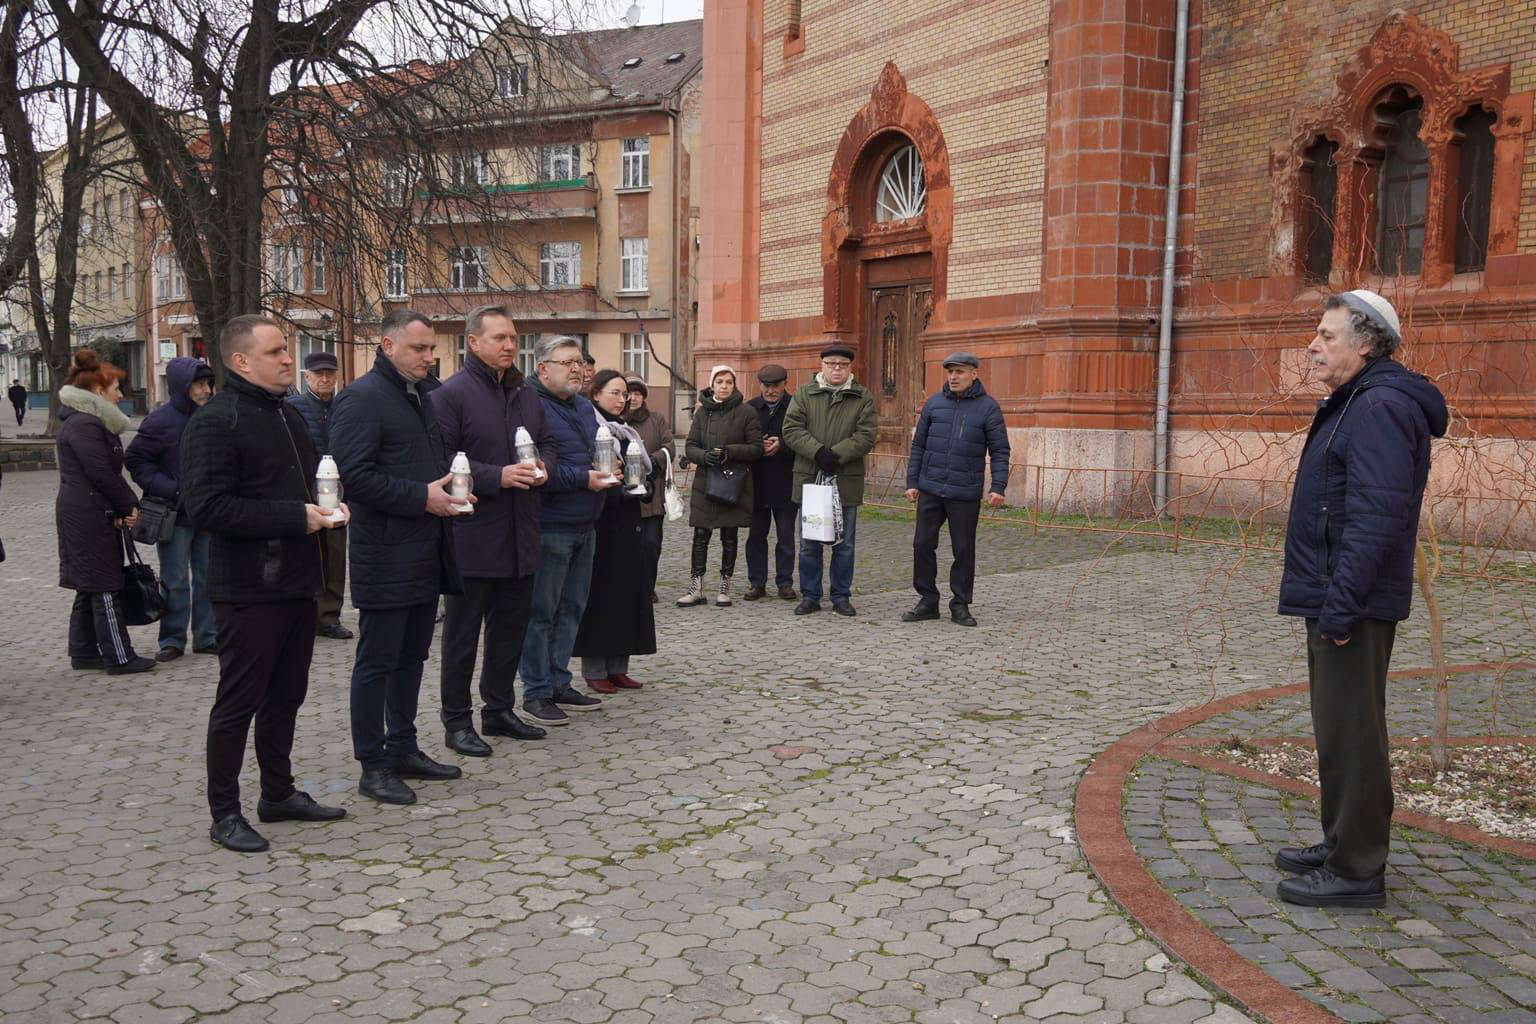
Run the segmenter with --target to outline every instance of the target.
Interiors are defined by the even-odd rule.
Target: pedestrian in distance
[[[19,379],[13,379],[12,385],[7,389],[7,396],[13,407],[18,428],[23,424],[28,398],[28,391],[21,383]]]
[[[307,693],[324,565],[317,534],[344,524],[349,510],[341,504],[338,519],[317,503],[314,481],[319,462],[299,414],[283,400],[295,376],[287,341],[277,323],[259,315],[234,316],[219,334],[226,373],[223,388],[192,416],[181,439],[181,493],[192,527],[209,535],[208,586],[219,637],[219,680],[207,727],[206,764],[211,841],[237,852],[261,852],[270,844],[243,816],[238,781],[252,724],[261,784],[257,812],[260,822],[327,822],[345,817],[344,808],[321,805],[296,787],[291,759],[298,713]]]
[[[680,608],[705,604],[704,584],[711,533],[719,530],[721,546],[720,586],[714,602],[718,608],[732,605],[730,588],[737,557],[739,529],[751,526],[754,497],[751,465],[763,455],[762,431],[757,411],[746,404],[737,386],[735,370],[724,364],[711,369],[708,385],[701,392],[684,449],[690,460],[699,466],[690,498],[690,525],[694,528],[691,553],[690,589],[675,602]]]
[[[793,477],[794,453],[783,441],[783,423],[791,396],[786,387],[787,371],[781,365],[770,363],[760,368],[757,374],[761,393],[748,403],[758,416],[764,444],[763,456],[752,464],[753,488],[753,513],[746,545],[749,588],[743,596],[749,602],[765,597],[768,576],[767,539],[771,528],[775,534],[774,580],[778,596],[787,601],[797,597],[793,584],[796,521],[798,510],[793,498]]]
[[[855,350],[845,343],[832,343],[820,351],[820,370],[792,398],[784,420],[784,441],[795,454],[792,499],[801,506],[804,484],[814,482],[820,472],[836,476],[844,527],[842,540],[831,547],[830,587],[833,611],[848,617],[856,614],[851,598],[855,562],[857,513],[864,494],[865,458],[878,440],[878,417],[872,393],[855,380],[852,369]],[[823,589],[823,543],[802,538],[798,565],[802,599],[793,611],[798,616],[820,611]]]
[[[641,506],[641,543],[646,553],[651,603],[658,601],[655,587],[663,541],[666,515],[665,490],[665,463],[674,455],[674,441],[670,424],[663,412],[648,407],[648,385],[638,375],[626,378],[629,403],[623,418],[626,423],[635,428],[642,439],[652,463],[662,466],[661,475],[652,495]]]
[[[339,368],[336,356],[331,352],[317,351],[306,355],[300,390],[286,399],[301,413],[316,451],[322,457],[331,454],[330,420],[339,386]],[[347,530],[342,527],[319,533],[326,565],[326,585],[319,602],[318,637],[337,640],[352,640],[355,634],[339,622],[344,599],[346,572]]]
[[[155,661],[137,656],[122,620],[118,596],[124,585],[124,545],[132,543],[123,530],[137,523],[138,498],[122,476],[124,452],[120,437],[130,422],[118,406],[122,369],[101,362],[96,351],[84,347],[74,353],[69,374],[59,392],[60,422],[56,443],[60,483],[55,512],[60,568],[60,587],[76,591],[70,618],[68,647],[72,667],[79,670],[104,669],[111,675],[152,671]]]
[[[901,616],[905,623],[939,618],[936,553],[940,528],[948,523],[953,560],[950,572],[950,613],[953,623],[971,627],[978,625],[970,610],[974,588],[977,529],[990,456],[991,484],[984,499],[992,508],[1004,504],[1009,470],[1010,448],[1002,410],[979,381],[980,358],[968,352],[954,352],[943,361],[946,384],[925,401],[913,434],[907,469],[905,498],[918,506],[913,541],[913,585],[918,595],[918,605]]]
[[[333,453],[352,512],[350,546],[353,605],[359,609],[359,635],[351,681],[350,707],[354,754],[362,769],[358,791],[376,801],[393,804],[414,804],[417,794],[404,780],[447,780],[463,774],[457,766],[438,762],[420,751],[415,722],[424,663],[430,653],[439,595],[461,593],[450,521],[476,502],[473,495],[462,501],[449,495],[449,455],[445,453],[432,393],[441,385],[430,375],[437,341],[429,320],[419,312],[401,308],[384,315],[376,364],[336,398],[330,424]]]
[[[465,366],[431,396],[446,451],[466,453],[478,501],[473,514],[453,519],[454,545],[463,593],[446,597],[441,653],[440,696],[446,747],[467,756],[487,757],[494,751],[482,736],[500,736],[521,740],[543,739],[546,731],[521,720],[515,712],[515,679],[532,610],[532,597],[540,550],[539,511],[541,493],[557,460],[541,399],[516,366],[518,339],[510,314],[503,306],[489,305],[472,310],[466,318]],[[474,730],[471,685],[484,626],[484,653],[480,660],[481,731]],[[516,438],[522,429],[539,452],[531,465],[519,461]]]
[[[1398,313],[1382,295],[1361,289],[1329,297],[1307,352],[1313,377],[1330,391],[1317,405],[1294,478],[1279,599],[1279,614],[1304,617],[1311,705],[1321,794],[1322,843],[1280,849],[1275,864],[1295,876],[1279,882],[1278,894],[1285,902],[1316,907],[1383,907],[1393,799],[1385,709],[1387,678],[1397,623],[1409,615],[1413,589],[1417,526],[1430,467],[1431,439],[1445,435],[1449,417],[1443,396],[1427,378],[1409,371],[1392,357],[1402,341]]]
[[[158,498],[174,510],[176,522],[172,539],[157,545],[165,605],[159,625],[159,649],[155,660],[164,663],[180,658],[185,653],[189,623],[195,653],[217,654],[217,631],[207,585],[209,534],[193,528],[181,498],[180,455],[183,435],[194,413],[213,395],[214,372],[201,358],[177,357],[168,362],[165,375],[169,400],[146,416],[125,453],[125,465],[144,496]]]

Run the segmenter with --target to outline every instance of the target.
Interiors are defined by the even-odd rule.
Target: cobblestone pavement
[[[353,817],[331,826],[265,825],[273,852],[245,858],[207,841],[201,742],[215,677],[213,660],[193,655],[148,675],[120,678],[68,671],[63,648],[69,594],[56,588],[52,472],[12,476],[0,493],[0,530],[12,559],[1,566],[0,743],[14,762],[0,800],[0,1015],[7,1021],[368,1021],[785,1022],[1072,1020],[1158,1024],[1242,1019],[1165,958],[1110,905],[1083,863],[1071,828],[1072,798],[1085,764],[1114,739],[1150,719],[1209,698],[1297,675],[1300,628],[1273,615],[1274,565],[1215,551],[1105,551],[1105,539],[984,527],[975,631],[940,622],[904,626],[910,522],[873,514],[860,524],[858,618],[792,617],[785,601],[684,610],[658,605],[659,654],[634,664],[647,689],[618,697],[538,745],[496,740],[494,758],[467,761],[462,781],[422,785],[412,808],[383,808],[357,796],[345,715],[350,646],[321,640],[294,753],[301,785],[318,798],[347,804]],[[1471,661],[1515,637],[1508,606],[1446,593],[1459,625],[1448,656]],[[419,721],[424,749],[441,756],[432,658]],[[1409,622],[1398,645],[1400,666],[1428,660],[1421,622]],[[663,577],[676,586],[683,576],[685,529],[669,529]],[[133,631],[141,650],[154,647],[151,627]]]

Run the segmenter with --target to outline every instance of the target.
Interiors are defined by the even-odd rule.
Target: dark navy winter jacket
[[[451,453],[445,453],[431,392],[441,385],[431,376],[416,385],[416,398],[410,398],[405,378],[380,351],[373,368],[334,398],[331,422],[332,453],[342,477],[343,497],[351,512],[348,534],[352,600],[359,609],[403,608],[436,600],[439,593],[458,594],[461,589],[454,554],[450,519],[426,511],[428,485],[447,475]]]
[[[201,360],[190,357],[175,357],[166,365],[167,402],[154,410],[144,419],[135,438],[125,450],[124,463],[132,478],[144,494],[162,499],[173,505],[178,504],[180,493],[180,457],[182,436],[191,417],[198,407],[187,395],[188,388],[199,378],[214,379],[213,369]]]
[[[1428,378],[1412,373],[1390,358],[1378,358],[1319,403],[1296,471],[1285,546],[1285,565],[1280,590],[1279,613],[1317,619],[1320,634],[1337,639],[1349,636],[1359,618],[1399,621],[1408,617],[1411,603],[1418,519],[1430,465],[1430,438],[1444,436],[1449,419],[1444,398]]]
[[[926,400],[915,429],[907,471],[907,487],[942,498],[954,500],[981,500],[986,481],[988,452],[991,457],[991,492],[1005,493],[1008,480],[1010,449],[1004,418],[998,405],[977,379],[962,395],[953,395],[947,385]]]
[[[597,426],[595,409],[589,400],[578,394],[569,399],[558,398],[536,381],[534,385],[543,402],[546,421],[557,451],[557,464],[553,469],[540,504],[540,523],[543,530],[553,532],[585,532],[594,526],[603,508],[604,493],[587,490],[588,474],[593,467]]]
[[[330,418],[334,408],[335,394],[330,401],[324,401],[311,392],[305,390],[289,396],[285,399],[303,416],[311,441],[320,455],[332,454],[330,450]]]

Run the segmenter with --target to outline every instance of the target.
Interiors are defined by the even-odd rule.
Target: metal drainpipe
[[[1170,130],[1168,180],[1166,193],[1161,302],[1159,326],[1157,387],[1156,391],[1154,501],[1159,515],[1164,510],[1168,497],[1167,477],[1169,460],[1169,417],[1171,358],[1174,306],[1175,265],[1177,248],[1179,195],[1181,187],[1182,141],[1184,118],[1186,67],[1188,38],[1189,0],[1177,0],[1176,37]]]

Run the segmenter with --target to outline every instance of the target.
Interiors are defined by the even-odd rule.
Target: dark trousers
[[[136,656],[125,626],[121,621],[117,594],[103,592],[76,592],[69,623],[68,650],[72,658],[102,658],[108,666],[125,664]]]
[[[239,776],[252,720],[262,799],[279,802],[294,793],[291,755],[297,715],[306,695],[315,635],[316,607],[312,600],[300,600],[260,604],[214,603],[214,614],[218,632],[220,676],[214,704],[209,716],[206,752],[209,808],[215,820],[240,811]]]
[[[428,656],[435,627],[437,603],[436,599],[407,607],[359,610],[359,635],[351,681],[350,704],[354,755],[366,771],[387,768],[391,759],[418,752],[415,722],[424,662]]]
[[[767,575],[767,538],[771,526],[775,532],[775,583],[780,588],[792,586],[795,557],[795,535],[798,505],[791,504],[782,506],[755,508],[746,544],[746,555],[749,585],[766,587]]]
[[[1340,646],[1318,634],[1317,620],[1307,619],[1307,649],[1312,716],[1317,747],[1321,795],[1321,820],[1325,842],[1332,849],[1324,866],[1339,876],[1354,879],[1371,879],[1383,870],[1387,859],[1393,803],[1385,712],[1387,675],[1397,623],[1364,618],[1357,623],[1348,643]]]
[[[646,564],[649,573],[648,582],[648,589],[655,592],[659,563],[663,545],[663,529],[665,518],[663,514],[641,518],[640,543],[646,555]]]
[[[319,626],[331,626],[339,624],[345,586],[347,535],[345,526],[336,529],[319,531],[317,535],[322,546],[324,561],[325,587],[319,598]]]
[[[719,531],[721,538],[722,559],[721,564],[721,574],[723,578],[733,577],[737,557],[739,532],[737,527],[722,527]],[[696,527],[694,531],[691,554],[691,574],[695,577],[705,576],[707,565],[707,554],[712,530]]]
[[[483,714],[511,711],[515,702],[515,678],[531,613],[535,576],[520,578],[464,578],[462,595],[446,595],[440,675],[441,719],[448,730],[471,726],[473,710],[470,685],[480,647],[481,627],[484,623],[485,639],[479,686]]]
[[[969,605],[972,601],[975,575],[976,538],[981,500],[958,500],[946,499],[920,491],[917,503],[917,515],[913,541],[913,586],[923,604],[937,608],[940,595],[936,584],[938,539],[941,526],[948,522],[953,560],[950,571],[951,608]]]
[[[20,426],[23,422],[24,417],[26,410],[26,404],[17,404],[13,406],[15,412],[17,425]]]

